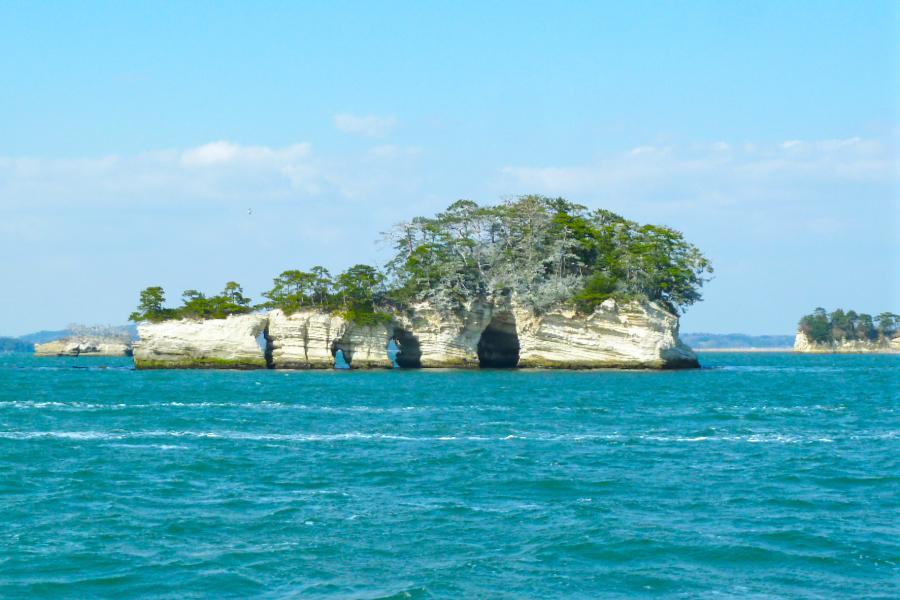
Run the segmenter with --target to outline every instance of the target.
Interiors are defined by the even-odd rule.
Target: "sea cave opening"
[[[396,352],[392,358],[398,368],[421,368],[421,357],[422,353],[418,338],[410,332],[403,329],[397,328],[394,332],[392,340],[396,347]]]
[[[520,345],[516,330],[515,318],[510,314],[501,314],[494,317],[482,333],[477,346],[477,352],[480,368],[514,368],[518,365]]]

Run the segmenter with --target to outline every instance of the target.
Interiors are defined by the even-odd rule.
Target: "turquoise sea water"
[[[787,354],[705,354],[703,370],[684,372],[389,371],[381,372],[135,372],[126,359],[51,359],[12,354],[0,356],[0,597],[334,597],[338,598],[523,597],[593,598],[608,597],[897,598],[900,589],[900,356],[798,356]]]

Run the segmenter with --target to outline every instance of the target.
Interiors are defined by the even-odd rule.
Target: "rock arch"
[[[516,368],[519,360],[520,344],[516,329],[516,321],[512,312],[506,311],[494,314],[487,326],[481,334],[477,346],[477,354],[480,368]]]
[[[421,368],[421,360],[422,352],[420,343],[418,337],[407,330],[402,328],[395,328],[392,337],[398,348],[395,358],[398,367],[403,368]]]

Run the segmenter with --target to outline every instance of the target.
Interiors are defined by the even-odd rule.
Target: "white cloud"
[[[216,141],[183,151],[180,160],[182,165],[189,167],[202,167],[227,163],[256,163],[291,162],[307,158],[312,151],[309,143],[296,144],[280,148],[272,148],[264,146],[243,146],[227,141]]]
[[[368,137],[381,137],[390,133],[396,125],[397,121],[395,117],[390,116],[382,117],[371,115],[362,116],[349,113],[339,113],[334,116],[333,121],[336,128],[341,132]]]

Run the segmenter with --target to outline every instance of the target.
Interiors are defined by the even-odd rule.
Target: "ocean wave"
[[[179,401],[144,403],[103,403],[76,401],[51,401],[14,400],[0,402],[0,409],[32,409],[95,410],[163,409],[167,408],[186,409],[240,409],[260,411],[271,410],[289,410],[334,413],[359,413],[390,414],[414,412],[449,411],[513,411],[516,407],[505,405],[461,405],[441,406],[437,405],[399,406],[382,407],[363,405],[333,406],[270,401],[250,402],[219,402],[211,401],[189,402]],[[548,410],[573,410],[568,407],[548,407]]]
[[[705,443],[793,444],[830,443],[837,441],[834,436],[767,433],[704,435],[689,436],[652,434],[634,435],[616,433],[606,434],[535,434],[477,435],[416,435],[376,432],[315,433],[295,433],[176,430],[152,430],[125,432],[88,430],[81,431],[0,431],[0,439],[17,440],[52,439],[80,441],[107,441],[164,438],[185,438],[238,441],[283,442],[331,442],[354,441],[421,442],[569,442],[604,441],[628,444],[647,442],[656,443]],[[872,434],[853,434],[845,439],[894,439],[899,433],[895,431]]]

